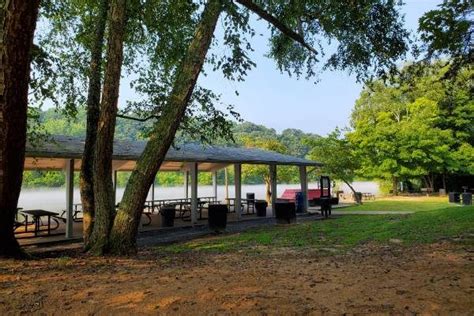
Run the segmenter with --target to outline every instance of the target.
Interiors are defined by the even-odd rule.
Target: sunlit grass
[[[442,202],[425,200],[421,202],[415,201],[376,201],[368,204],[392,206],[381,210],[408,210],[423,211],[412,214],[370,215],[347,215],[329,220],[306,222],[294,225],[255,229],[238,234],[220,236],[200,239],[189,242],[159,247],[159,251],[178,253],[190,251],[211,252],[223,252],[236,251],[261,252],[274,250],[280,248],[291,248],[303,250],[318,250],[332,248],[339,250],[346,250],[361,244],[369,242],[386,243],[393,239],[397,239],[403,245],[408,245],[435,242],[443,238],[451,238],[462,235],[470,235],[471,238],[474,233],[474,207],[448,206]]]
[[[430,211],[438,209],[453,208],[458,207],[458,205],[448,203],[448,197],[392,197],[390,198],[384,198],[373,201],[364,201],[362,205],[353,206],[339,209],[342,211],[386,211],[409,212]]]

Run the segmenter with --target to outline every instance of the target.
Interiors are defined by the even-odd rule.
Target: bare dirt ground
[[[274,251],[265,250],[258,254],[239,252],[216,254],[194,252],[174,255],[160,255],[154,250],[144,250],[135,258],[91,258],[77,254],[72,258],[56,258],[21,262],[8,260],[0,261],[0,315],[31,313],[36,314],[75,314],[82,315],[127,314],[279,314],[283,315],[306,314],[474,314],[474,248],[446,242],[427,246],[403,247],[395,244],[390,246],[370,245],[361,246],[343,255],[325,255],[307,250],[303,252],[289,249]]]

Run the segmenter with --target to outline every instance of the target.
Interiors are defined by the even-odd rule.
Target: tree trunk
[[[96,18],[96,28],[91,51],[91,55],[88,93],[87,104],[87,123],[86,136],[82,160],[80,178],[80,188],[83,216],[83,236],[85,249],[88,249],[90,236],[93,230],[94,210],[93,171],[93,164],[100,108],[101,73],[102,53],[104,42],[104,36],[107,19],[108,5],[109,0],[101,0],[99,6],[99,14]]]
[[[123,44],[126,21],[126,6],[127,0],[112,0],[110,4],[109,17],[109,30],[107,48],[107,62],[105,70],[104,83],[98,127],[93,167],[94,172],[93,179],[94,183],[93,188],[94,193],[95,215],[95,221],[93,231],[90,240],[90,248],[92,253],[100,255],[107,251],[109,235],[113,218],[115,212],[113,183],[112,180],[112,161],[114,134],[116,119],[117,107],[123,57]]]
[[[24,255],[14,235],[14,223],[18,200],[21,189],[25,150],[28,95],[28,86],[30,70],[30,53],[38,14],[39,0],[3,0],[0,15],[0,22],[2,26],[0,37],[0,257],[20,257]]]
[[[115,219],[110,238],[111,252],[115,254],[128,254],[136,252],[136,238],[140,219],[149,188],[164,159],[184,115],[212,40],[216,24],[222,10],[222,0],[208,0],[186,55],[179,68],[174,86],[163,110],[161,118],[155,124],[149,140],[129,180],[119,209]]]
[[[398,179],[397,177],[393,177],[392,180],[392,184],[393,188],[392,186],[393,194],[396,196],[398,196]]]
[[[268,179],[266,179],[264,180],[265,184],[265,190],[266,194],[265,198],[267,203],[270,205],[272,200],[271,197],[272,197],[271,186],[271,181]]]
[[[432,175],[428,174],[429,175],[424,176],[425,185],[427,190],[427,193],[433,192],[433,185],[434,187],[433,180],[434,182]]]
[[[362,202],[361,198],[357,193],[353,187],[348,181],[344,180],[342,181],[350,188],[353,193],[354,197],[354,201],[355,200],[357,204],[362,204]]]

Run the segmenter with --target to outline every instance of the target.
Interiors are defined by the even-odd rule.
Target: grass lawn
[[[459,206],[452,204],[448,204],[448,197],[391,197],[389,198],[383,198],[372,201],[364,201],[362,205],[354,206],[338,209],[342,211],[397,211],[401,212],[405,211],[409,212],[428,211],[451,208],[456,208]]]
[[[238,234],[206,238],[179,244],[160,247],[160,251],[177,253],[191,251],[199,251],[222,252],[243,250],[260,252],[280,248],[288,248],[329,251],[333,252],[347,250],[361,244],[371,242],[382,243],[395,242],[406,245],[435,242],[444,238],[452,238],[462,236],[468,237],[464,242],[473,243],[474,225],[474,207],[449,206],[445,201],[420,198],[420,200],[402,201],[379,201],[367,203],[362,206],[355,207],[355,209],[402,210],[424,211],[410,214],[372,215],[346,215],[328,220],[305,222],[289,226],[279,226],[257,229]]]

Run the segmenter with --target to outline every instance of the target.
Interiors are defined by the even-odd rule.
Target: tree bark
[[[398,179],[397,177],[393,177],[392,180],[392,186],[393,194],[396,196],[398,196]]]
[[[91,49],[91,55],[87,104],[87,121],[86,136],[82,160],[80,178],[80,188],[83,216],[83,236],[85,249],[89,249],[89,240],[93,230],[94,212],[93,167],[95,147],[100,109],[101,72],[102,56],[102,51],[104,44],[104,36],[106,25],[109,0],[101,0],[99,4],[99,13],[96,19],[96,27],[93,42]]]
[[[93,179],[94,183],[93,187],[95,210],[95,221],[92,234],[90,240],[90,251],[94,254],[100,255],[106,252],[108,247],[108,240],[115,211],[112,176],[112,161],[114,134],[116,119],[117,107],[123,57],[123,48],[124,34],[126,22],[126,6],[127,0],[112,0],[110,4],[109,15],[109,30],[107,48],[107,62],[105,70],[104,82],[94,157],[93,168],[94,172]]]
[[[265,190],[266,194],[265,199],[266,197],[266,202],[270,205],[272,200],[271,197],[272,197],[271,186],[271,180],[266,178],[264,179],[265,185]]]
[[[0,37],[0,257],[20,257],[24,255],[14,235],[14,223],[18,200],[21,188],[25,154],[28,90],[31,57],[30,55],[37,18],[39,5],[39,0],[3,0],[0,15],[0,22],[2,26]]]
[[[164,159],[184,115],[207,53],[210,46],[218,19],[222,10],[222,0],[208,0],[185,57],[179,68],[173,88],[162,113],[160,120],[155,123],[149,140],[134,170],[131,175],[115,219],[110,238],[111,252],[115,254],[130,254],[136,252],[136,240],[139,222],[150,186]]]

